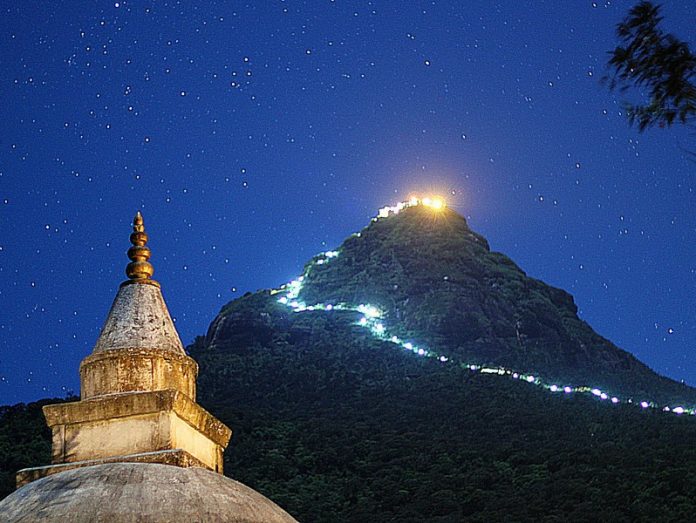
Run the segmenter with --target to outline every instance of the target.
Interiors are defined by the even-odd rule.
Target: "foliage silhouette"
[[[696,116],[696,56],[691,50],[688,43],[665,31],[660,26],[661,21],[660,6],[647,1],[642,1],[632,8],[625,19],[618,25],[616,31],[620,44],[610,54],[608,65],[611,71],[606,78],[611,89],[619,88],[623,93],[630,88],[647,89],[649,99],[643,104],[626,103],[626,110],[630,123],[636,125],[642,131],[655,125],[661,127],[670,126],[674,123],[691,124]]]

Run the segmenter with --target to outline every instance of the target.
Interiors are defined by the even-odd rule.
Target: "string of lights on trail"
[[[317,255],[307,266],[303,275],[273,291],[273,295],[280,295],[277,301],[297,313],[308,311],[341,311],[357,313],[361,315],[356,325],[367,329],[374,338],[393,344],[397,348],[413,354],[418,357],[432,359],[444,365],[456,365],[472,372],[503,377],[535,385],[551,393],[562,394],[581,394],[590,395],[614,405],[621,404],[634,405],[642,409],[658,409],[680,415],[684,414],[696,415],[696,409],[679,406],[662,406],[652,401],[635,401],[631,398],[623,399],[609,394],[597,388],[585,386],[573,386],[547,382],[534,375],[497,366],[494,367],[458,361],[434,349],[418,344],[412,340],[406,340],[392,334],[383,320],[384,312],[376,306],[369,304],[328,303],[306,304],[299,297],[307,276],[315,266],[326,264],[340,255],[340,251],[327,251]],[[425,206],[437,212],[445,208],[444,200],[436,197],[430,198],[411,197],[406,201],[379,209],[378,214],[372,221],[386,219],[395,215],[407,208],[417,206]]]

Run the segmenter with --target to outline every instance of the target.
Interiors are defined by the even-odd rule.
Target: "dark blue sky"
[[[366,225],[378,207],[405,199],[412,192],[438,192],[499,250],[511,256],[527,273],[574,294],[583,318],[602,334],[664,374],[696,385],[696,246],[695,165],[680,148],[696,148],[696,137],[676,128],[639,133],[627,125],[618,96],[599,85],[608,51],[616,44],[613,28],[633,2],[548,1],[350,2],[341,0],[236,2],[130,2],[5,2],[0,19],[2,121],[0,125],[0,405],[78,391],[78,364],[91,350],[125,270],[130,221],[138,208],[144,213],[156,272],[184,343],[203,333],[222,305],[245,291],[276,286],[299,274],[303,263],[316,252],[337,246],[346,236]],[[666,27],[693,42],[694,2],[687,0],[665,6]]]

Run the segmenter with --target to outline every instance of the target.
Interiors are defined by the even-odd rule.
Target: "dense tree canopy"
[[[548,394],[531,385],[448,368],[402,353],[367,337],[356,337],[356,327],[317,312],[306,318],[297,315],[286,332],[273,332],[274,340],[243,342],[242,331],[228,346],[211,348],[201,338],[190,350],[201,365],[200,398],[205,407],[234,429],[233,439],[225,455],[225,473],[270,497],[302,522],[337,522],[584,521],[688,521],[696,509],[696,419],[657,412],[648,412],[628,406],[612,406],[591,398]],[[38,403],[0,409],[0,467],[3,495],[12,491],[15,469],[50,462],[50,437]],[[239,309],[238,327],[259,315]]]

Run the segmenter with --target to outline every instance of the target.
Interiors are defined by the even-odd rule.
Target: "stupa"
[[[139,211],[134,218],[126,273],[129,279],[122,283],[92,353],[80,365],[81,401],[44,406],[44,414],[52,433],[52,465],[23,469],[17,473],[18,490],[0,502],[0,521],[67,521],[160,522],[183,521],[294,522],[292,517],[265,497],[240,483],[223,476],[223,453],[233,432],[196,402],[197,363],[186,354],[162,295],[160,284],[152,279],[154,271],[142,216]]]

